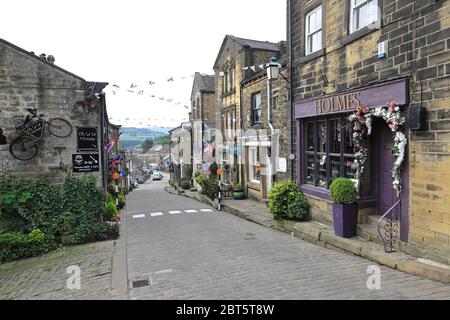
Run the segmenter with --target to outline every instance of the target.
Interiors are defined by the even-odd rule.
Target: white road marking
[[[174,210],[176,211],[169,211],[169,214],[175,215],[176,214],[182,214],[182,211],[178,210]]]
[[[185,210],[186,213],[196,213],[199,211],[195,210]]]
[[[155,213],[151,213],[151,217],[163,216],[164,214],[162,212],[159,212]]]
[[[213,212],[213,210],[211,209],[201,209],[201,212]]]
[[[138,215],[133,215],[133,219],[137,219],[144,218],[147,216],[144,214],[136,214]]]

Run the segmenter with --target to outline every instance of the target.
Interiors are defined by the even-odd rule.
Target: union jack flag
[[[204,147],[204,152],[206,152],[209,156],[213,156],[213,150],[214,150],[213,146],[206,141],[203,141]]]
[[[120,162],[121,158],[120,154],[119,154],[111,161],[110,166],[110,170],[114,169]]]

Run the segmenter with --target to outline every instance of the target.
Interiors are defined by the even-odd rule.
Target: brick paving
[[[129,279],[136,280],[151,277],[152,285],[147,287],[131,289],[128,296],[132,299],[353,299],[450,299],[450,286],[406,274],[381,266],[381,290],[369,290],[366,284],[368,277],[367,268],[375,264],[365,259],[317,246],[291,236],[244,220],[229,214],[215,211],[208,214],[195,213],[154,217],[148,216],[143,219],[127,219],[127,250]],[[185,197],[164,193],[163,182],[150,184],[133,192],[129,198],[128,215],[179,210],[202,209],[205,205]]]

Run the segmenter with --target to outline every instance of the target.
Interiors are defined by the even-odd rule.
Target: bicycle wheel
[[[28,137],[19,137],[14,140],[13,140],[9,148],[10,152],[13,156],[15,158],[22,161],[27,161],[33,159],[36,155],[38,151],[38,148],[36,144],[36,140],[33,139]]]
[[[72,133],[73,129],[71,125],[67,120],[59,118],[53,118],[55,119],[51,119],[48,123],[48,127],[51,134],[57,137],[62,138],[69,137]]]

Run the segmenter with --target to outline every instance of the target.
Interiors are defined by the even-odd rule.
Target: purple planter
[[[348,204],[333,204],[333,217],[335,233],[338,236],[345,238],[351,238],[356,236],[356,231],[358,212],[358,204],[346,205]]]

